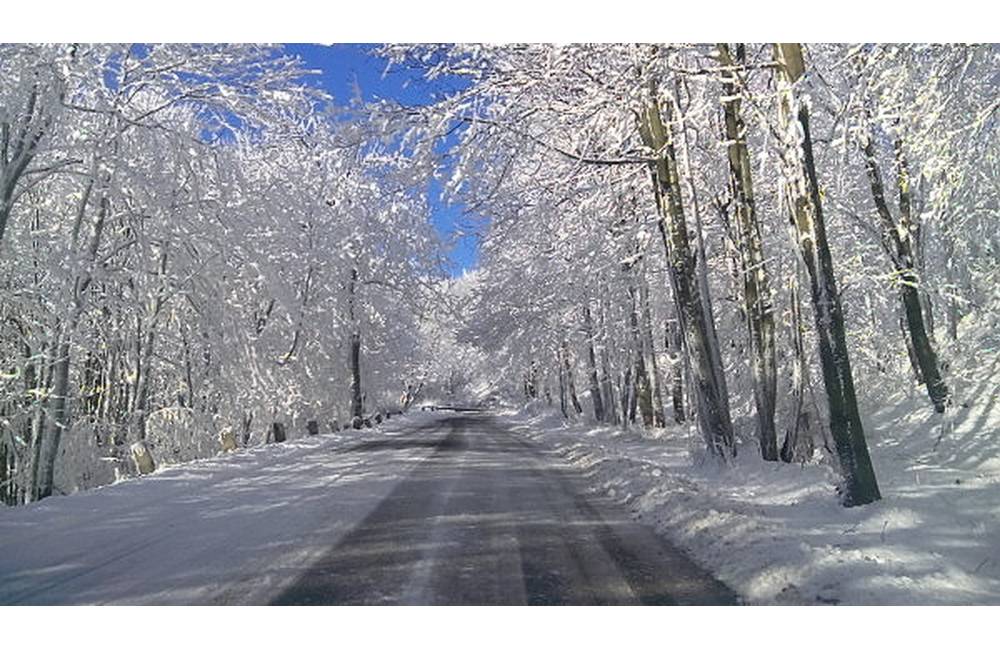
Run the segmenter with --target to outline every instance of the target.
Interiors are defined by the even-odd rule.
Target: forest
[[[0,45],[0,500],[12,506],[82,490],[223,451],[373,424],[422,400],[553,408],[565,418],[634,430],[698,434],[702,457],[725,467],[748,455],[773,463],[825,464],[837,469],[843,506],[879,500],[866,415],[908,385],[922,396],[912,407],[934,414],[943,437],[953,416],[974,398],[963,369],[988,366],[995,359],[1000,193],[1000,47],[993,45],[722,43],[716,44],[390,44],[371,48],[390,74],[405,74],[438,88],[432,99],[414,104],[387,98],[336,105],[312,83],[305,63],[278,47],[247,45]],[[450,242],[430,223],[437,202],[459,206],[480,250],[477,268],[452,278],[445,263]]]

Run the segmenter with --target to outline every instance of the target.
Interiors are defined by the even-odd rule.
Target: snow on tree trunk
[[[728,394],[716,361],[719,357],[714,323],[707,313],[697,277],[696,257],[691,245],[683,207],[673,139],[661,116],[661,106],[655,95],[655,84],[651,84],[650,94],[641,116],[641,131],[645,144],[655,155],[655,190],[660,214],[659,229],[668,260],[673,292],[697,398],[698,426],[709,450],[720,457],[731,457],[735,451],[734,434],[730,416]],[[666,124],[670,123],[669,104],[664,104],[667,109]]]
[[[35,481],[37,485],[33,491],[36,500],[44,499],[52,495],[56,461],[61,438],[64,430],[70,426],[70,407],[68,394],[70,390],[69,372],[70,368],[70,339],[72,326],[63,333],[63,339],[56,348],[58,352],[53,373],[53,392],[48,401],[48,426],[41,432]]]
[[[867,174],[881,229],[883,247],[893,264],[895,273],[895,280],[899,287],[905,318],[905,327],[909,337],[908,351],[916,361],[918,378],[923,381],[935,410],[940,413],[945,411],[949,392],[941,373],[939,363],[925,324],[920,286],[920,279],[916,269],[917,259],[914,244],[914,224],[911,213],[909,191],[909,174],[900,139],[896,139],[894,144],[899,194],[899,222],[893,217],[888,205],[884,185],[876,156],[874,137],[869,135],[864,138],[863,150]]]
[[[789,282],[790,321],[789,326],[793,357],[791,382],[792,396],[794,403],[794,413],[781,448],[780,457],[783,462],[791,462],[797,459],[809,459],[813,445],[810,431],[808,414],[805,409],[806,389],[810,382],[809,375],[809,367],[804,338],[805,325],[802,319],[799,283],[800,268],[797,264]]]
[[[836,284],[832,258],[828,244],[811,144],[808,107],[796,101],[793,84],[805,72],[801,48],[798,44],[775,44],[775,59],[778,64],[779,114],[785,139],[784,161],[787,185],[786,192],[791,221],[802,260],[809,274],[820,357],[829,408],[830,425],[844,481],[842,500],[845,507],[870,503],[881,498],[871,462],[859,412],[847,347],[843,312]]]
[[[738,66],[745,65],[745,49],[742,43],[738,45],[735,60],[730,54],[728,44],[720,43],[718,47],[721,64],[729,68],[723,83],[724,136],[727,143],[730,186],[735,205],[736,221],[738,226],[740,262],[743,285],[744,310],[746,315],[751,352],[751,368],[759,444],[763,460],[778,461],[777,436],[775,426],[775,415],[777,374],[775,356],[775,330],[771,292],[754,198],[750,158],[745,138],[746,127],[741,114],[741,83]]]
[[[42,437],[35,480],[37,485],[33,492],[39,500],[52,495],[55,466],[62,434],[71,426],[71,406],[69,400],[71,355],[72,351],[71,342],[86,307],[88,291],[92,280],[91,269],[96,261],[110,207],[106,189],[109,178],[106,172],[102,177],[102,192],[91,238],[86,251],[85,268],[75,279],[73,287],[71,316],[60,331],[53,373],[54,378],[53,385],[54,393],[50,399],[49,426]],[[83,221],[90,194],[86,191],[79,205],[77,222]]]
[[[23,106],[7,106],[0,116],[0,131],[2,138],[0,161],[0,244],[2,244],[16,200],[18,186],[31,172],[28,168],[38,153],[41,140],[51,128],[53,118],[51,111],[61,108],[64,92],[62,80],[57,77],[43,81],[38,78],[38,70],[31,71],[25,70],[25,74],[34,74],[35,78],[31,84]],[[46,101],[45,92],[52,92],[59,98],[57,102]]]

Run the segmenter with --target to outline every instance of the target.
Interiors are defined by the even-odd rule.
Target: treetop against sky
[[[451,88],[447,80],[430,82],[423,79],[418,71],[412,71],[401,68],[389,68],[387,60],[372,53],[375,44],[293,44],[284,45],[287,53],[301,57],[308,68],[318,71],[312,82],[332,96],[337,104],[346,106],[357,98],[365,102],[388,100],[410,106],[427,104]],[[449,204],[442,196],[442,186],[436,181],[431,184],[428,194],[432,223],[444,237],[453,242],[449,256],[452,274],[457,275],[476,266],[478,259],[476,233],[471,232],[464,214],[465,207],[460,204]]]

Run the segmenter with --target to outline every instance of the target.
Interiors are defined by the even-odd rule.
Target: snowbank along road
[[[303,604],[735,604],[734,594],[612,503],[587,493],[582,476],[557,458],[506,429],[486,414],[418,414],[385,432],[354,439],[345,433],[165,470],[148,478],[0,514],[0,603]]]

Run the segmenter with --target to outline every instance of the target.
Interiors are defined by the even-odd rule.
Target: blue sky
[[[367,53],[375,46],[364,44],[306,45],[300,44],[288,44],[284,47],[288,53],[299,56],[310,69],[319,70],[323,73],[314,77],[316,83],[332,95],[337,103],[346,105],[352,100],[356,84],[366,102],[378,98],[395,99],[409,105],[426,104],[445,90],[439,85],[431,84],[404,70],[393,70],[384,75],[387,61]],[[475,266],[478,256],[476,236],[461,231],[463,205],[446,205],[440,198],[441,188],[435,182],[430,188],[428,197],[432,223],[453,246],[449,255],[451,274],[456,275]]]

